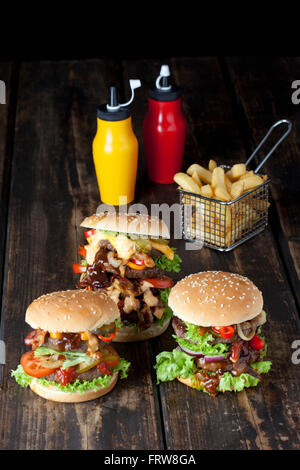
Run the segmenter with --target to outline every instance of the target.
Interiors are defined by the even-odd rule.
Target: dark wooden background
[[[0,187],[1,193],[0,232],[1,337],[6,343],[7,360],[0,395],[0,449],[299,449],[299,365],[292,363],[292,342],[300,338],[299,311],[300,239],[299,190],[300,168],[300,107],[291,102],[291,82],[300,78],[300,57],[161,57],[157,59],[135,59],[121,60],[99,59],[75,60],[9,61],[0,63],[0,79],[6,82],[7,105],[0,105]],[[128,380],[120,380],[114,390],[104,398],[83,404],[56,404],[38,397],[28,389],[21,389],[10,376],[25,349],[24,338],[30,328],[24,321],[25,308],[36,297],[46,292],[72,288],[76,280],[71,264],[77,261],[77,245],[83,241],[82,219],[95,211],[100,201],[92,159],[91,146],[96,128],[96,106],[106,100],[108,85],[117,84],[122,100],[129,97],[128,78],[140,78],[145,86],[137,91],[132,109],[134,129],[140,144],[139,168],[136,202],[159,203],[177,201],[176,185],[155,185],[146,180],[142,140],[142,122],[147,110],[147,85],[157,76],[162,63],[168,63],[178,84],[184,88],[183,109],[188,124],[184,168],[195,161],[206,165],[211,157],[219,163],[243,162],[271,125],[278,119],[287,118],[293,122],[293,131],[268,162],[264,170],[272,177],[270,223],[264,232],[229,253],[221,253],[205,248],[197,252],[185,250],[185,243],[179,240],[173,241],[183,259],[182,270],[176,279],[193,272],[211,269],[232,271],[248,276],[263,291],[268,322],[264,329],[269,347],[268,357],[273,363],[271,371],[258,387],[237,394],[229,393],[213,398],[185,387],[176,381],[157,386],[153,366],[157,352],[174,348],[171,328],[161,337],[147,342],[116,346],[120,353],[133,363]]]

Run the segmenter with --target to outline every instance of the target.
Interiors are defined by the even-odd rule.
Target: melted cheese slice
[[[124,235],[120,234],[116,236],[112,236],[100,231],[89,237],[89,244],[85,245],[86,253],[86,260],[89,265],[93,264],[96,255],[99,249],[99,244],[101,240],[107,240],[113,245],[117,252],[118,257],[124,260],[129,260],[136,251],[135,242]]]
[[[134,241],[128,238],[124,235],[120,234],[112,240],[110,240],[111,244],[114,246],[117,251],[118,257],[124,260],[129,260],[135,252],[136,250]]]
[[[99,248],[99,242],[104,239],[104,240],[109,238],[108,237],[105,233],[98,231],[100,232],[97,232],[88,239],[89,244],[85,245],[86,253],[86,260],[89,265],[92,265],[95,259],[96,253],[98,252]]]

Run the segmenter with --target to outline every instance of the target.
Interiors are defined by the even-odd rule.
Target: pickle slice
[[[151,242],[150,243],[149,239],[141,238],[139,238],[135,240],[135,243],[137,250],[141,251],[145,253],[149,253],[151,251],[152,247]]]
[[[161,238],[151,238],[151,241],[155,243],[158,243],[163,245],[167,245],[169,244],[169,240],[168,240]]]
[[[97,359],[81,362],[78,366],[76,370],[77,373],[80,374],[87,371],[92,368],[94,367],[101,362],[101,358]]]

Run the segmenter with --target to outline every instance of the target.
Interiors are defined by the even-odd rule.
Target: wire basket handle
[[[270,151],[268,153],[263,160],[257,167],[254,171],[254,173],[257,173],[260,169],[263,166],[270,156],[280,144],[287,136],[290,132],[292,128],[292,124],[289,120],[283,119],[274,123],[256,148],[253,152],[248,159],[245,164],[247,166],[265,142],[274,129],[276,127],[284,123],[288,125],[288,129],[287,130],[274,145]]]

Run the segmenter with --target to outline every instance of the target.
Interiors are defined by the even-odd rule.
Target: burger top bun
[[[91,228],[102,230],[114,231],[140,235],[144,235],[150,237],[157,237],[170,238],[170,235],[168,227],[164,221],[155,216],[150,216],[143,214],[111,213],[106,213],[94,214],[84,219],[81,225],[82,227]]]
[[[119,310],[116,304],[105,292],[82,290],[69,290],[50,293],[41,296],[32,302],[27,309],[26,313],[25,320],[31,327],[35,329],[40,328],[47,331],[54,332],[72,332],[74,333],[88,330],[91,331],[95,330],[103,325],[108,324],[116,320],[119,316]]]
[[[168,303],[175,315],[184,321],[201,326],[224,326],[241,323],[245,321],[250,320],[256,316],[261,312],[263,305],[263,299],[262,294],[258,288],[247,278],[238,274],[218,271],[208,271],[189,275],[177,283],[171,290],[169,297]]]

